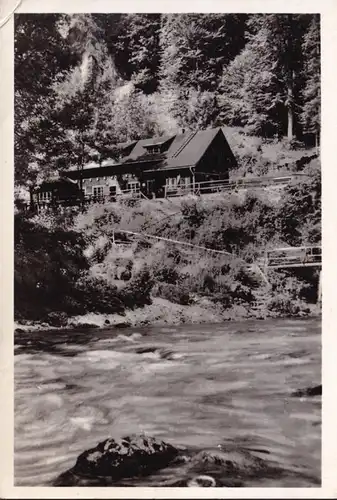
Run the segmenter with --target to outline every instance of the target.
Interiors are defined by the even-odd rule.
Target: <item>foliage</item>
[[[54,110],[55,106],[55,96],[53,90],[53,83],[60,79],[68,69],[74,65],[76,61],[60,32],[59,27],[63,17],[58,14],[21,14],[15,16],[15,96],[14,137],[15,159],[15,183],[26,186],[32,193],[38,180],[49,174],[53,163],[59,156],[61,145],[65,139],[62,126],[56,118]]]
[[[295,182],[286,188],[284,196],[278,210],[276,219],[277,221],[277,228],[283,240],[290,245],[312,244],[321,242],[321,181],[320,174],[317,172],[315,176],[303,182]]]
[[[313,15],[309,28],[303,38],[302,47],[304,58],[304,69],[303,73],[305,85],[302,91],[304,103],[301,118],[305,132],[314,134],[318,140],[320,128],[321,91],[320,93],[320,78],[321,74],[320,69],[320,20],[318,15]]]
[[[40,319],[43,314],[55,310],[66,310],[68,306],[68,299],[72,296],[75,284],[84,270],[90,267],[83,254],[85,242],[81,235],[73,231],[65,231],[61,229],[49,229],[35,224],[19,214],[15,218],[15,261],[14,272],[15,294],[15,313],[18,317],[23,316],[28,318],[32,315]]]
[[[145,265],[128,283],[121,291],[121,298],[126,307],[132,309],[138,307],[144,306],[151,303],[151,293],[153,285],[153,279],[150,271]]]
[[[167,300],[173,303],[176,303],[182,305],[188,305],[191,303],[190,290],[187,286],[183,286],[180,284],[162,283],[157,287],[155,295],[162,298]]]
[[[42,14],[20,14],[15,17],[15,148],[16,182],[33,191],[37,182],[54,170],[73,165],[80,169],[85,162],[117,157],[116,143],[175,131],[179,128],[193,129],[226,124],[244,126],[246,133],[270,137],[287,133],[290,140],[319,134],[320,114],[320,20],[318,15],[280,14],[249,15],[241,14]]]

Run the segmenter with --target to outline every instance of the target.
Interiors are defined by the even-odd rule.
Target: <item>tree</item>
[[[15,184],[28,187],[32,204],[32,195],[38,179],[48,174],[52,166],[53,160],[58,153],[58,148],[63,139],[62,132],[58,125],[54,112],[54,104],[53,85],[75,61],[67,47],[60,28],[62,23],[62,16],[58,14],[20,14],[15,16],[15,105],[14,128],[15,168]]]
[[[227,14],[168,14],[162,16],[162,22],[160,34],[161,59],[160,82],[160,87],[162,94],[166,94],[168,100],[173,101],[172,113],[181,125],[189,127],[192,122],[188,118],[184,124],[182,110],[190,108],[196,100],[195,95],[203,96],[200,100],[212,102],[210,109],[210,116],[203,120],[205,124],[211,124],[214,118],[214,107],[217,103],[218,88],[223,69],[243,46],[243,29],[246,16]],[[211,99],[207,99],[207,93],[212,94]],[[207,107],[205,105],[203,112],[205,114]]]
[[[235,119],[234,114],[230,109],[232,102],[237,110],[236,116],[240,116],[244,124],[250,122],[250,126],[253,132],[269,135],[275,133],[281,134],[286,133],[289,140],[293,139],[294,134],[298,134],[299,116],[301,104],[302,68],[303,63],[302,40],[310,16],[306,15],[280,14],[252,15],[247,22],[247,44],[243,50],[224,72],[222,83],[223,102],[222,111],[225,118],[229,121]]]
[[[304,57],[304,73],[305,85],[303,91],[303,99],[304,103],[301,118],[305,134],[313,134],[315,137],[316,148],[319,144],[320,124],[321,96],[320,79],[320,20],[319,15],[314,15],[308,29],[303,38],[302,46]]]
[[[58,120],[63,129],[67,139],[64,144],[63,151],[63,157],[59,163],[59,167],[65,165],[75,165],[81,172],[88,161],[99,159],[99,150],[109,138],[101,134],[107,109],[119,82],[118,76],[113,63],[102,38],[102,31],[91,14],[68,16],[66,24],[67,38],[74,52],[78,55],[79,63],[67,73],[65,77],[54,86]],[[80,188],[82,193],[82,174],[80,180]]]
[[[276,61],[272,58],[267,45],[268,32],[261,28],[249,41],[241,53],[225,68],[220,86],[221,96],[219,100],[221,105],[220,119],[225,123],[232,125],[245,126],[248,133],[267,136],[277,133],[279,129],[279,112],[281,100],[279,85],[275,73]]]
[[[147,94],[154,92],[158,86],[158,74],[160,59],[159,44],[160,14],[129,14],[126,20],[128,24],[128,28],[127,39],[130,56],[128,61],[130,66],[132,80],[136,87]]]

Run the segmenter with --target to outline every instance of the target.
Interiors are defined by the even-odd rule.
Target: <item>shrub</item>
[[[132,309],[146,305],[151,303],[151,293],[154,283],[153,278],[147,266],[143,266],[145,267],[137,273],[120,292],[121,299],[126,307]]]
[[[171,284],[176,284],[179,278],[179,275],[175,266],[171,264],[164,264],[158,268],[154,270],[154,277],[156,281]]]
[[[73,294],[71,303],[68,312],[73,314],[77,308],[76,314],[82,314],[85,312],[95,312],[108,314],[124,312],[124,303],[116,286],[111,286],[103,278],[95,278],[88,275],[83,275],[77,282]]]
[[[85,240],[81,234],[74,231],[66,231],[61,228],[48,229],[34,223],[26,217],[19,214],[15,218],[14,236],[15,240],[14,281],[14,294],[15,318],[38,319],[50,312],[64,310],[73,292],[74,285],[83,271],[89,268],[89,264],[83,253],[85,245]]]
[[[157,286],[156,295],[169,301],[175,303],[183,305],[187,305],[191,303],[191,299],[189,291],[187,287],[177,284],[162,283]]]

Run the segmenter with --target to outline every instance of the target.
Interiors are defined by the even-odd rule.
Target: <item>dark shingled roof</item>
[[[112,169],[121,173],[128,166],[134,165],[148,172],[156,170],[171,170],[196,166],[203,156],[212,142],[218,134],[222,134],[225,142],[226,141],[222,128],[219,127],[211,129],[186,132],[182,134],[168,135],[158,137],[139,140],[117,145],[117,147],[129,149],[124,157],[120,158],[118,162],[111,160],[104,161],[104,166],[87,168],[87,175],[98,176],[107,175],[107,169]],[[161,152],[152,152],[148,147],[148,146],[163,145]],[[78,176],[75,172],[70,176],[74,178]]]
[[[123,158],[119,164],[125,164],[146,161],[157,160],[157,169],[166,169],[164,170],[193,166],[197,164],[221,128],[217,128],[190,132],[175,135],[158,137],[151,139],[147,139],[139,140],[132,149],[129,155]],[[151,154],[148,150],[146,146],[166,144],[168,149],[161,154],[155,153]]]

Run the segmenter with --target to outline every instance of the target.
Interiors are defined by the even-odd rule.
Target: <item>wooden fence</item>
[[[233,191],[240,189],[257,188],[261,188],[275,185],[276,186],[280,185],[283,186],[289,184],[292,180],[300,178],[309,177],[305,174],[292,174],[294,175],[254,177],[252,177],[233,179],[229,180],[229,179],[216,180],[197,182],[175,186],[165,185],[163,186],[165,194],[165,197],[183,196],[187,194],[191,194],[200,195],[210,193]]]

